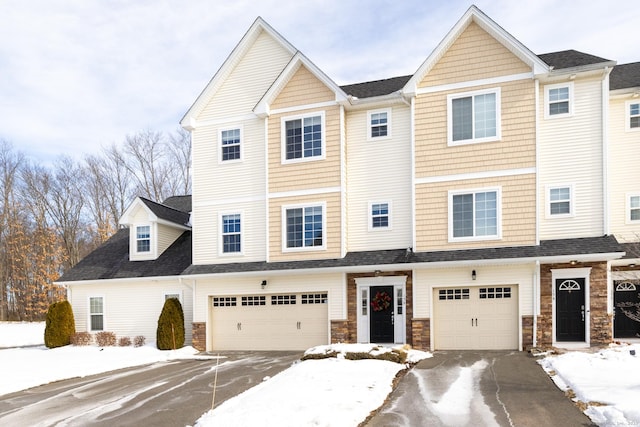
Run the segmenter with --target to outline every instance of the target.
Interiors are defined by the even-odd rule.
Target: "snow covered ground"
[[[365,419],[369,412],[380,406],[391,389],[391,383],[396,374],[405,365],[379,360],[347,360],[340,356],[337,358],[305,361],[297,364],[240,395],[203,414],[196,424],[200,427],[227,425],[230,419],[235,425],[286,426],[315,425],[354,426]],[[174,351],[158,351],[152,343],[143,347],[65,347],[47,350],[43,345],[44,323],[22,323],[0,322],[0,348],[33,344],[39,347],[4,349],[0,351],[0,364],[3,368],[0,395],[67,378],[83,376],[121,368],[174,359],[199,358],[197,351],[190,347]],[[587,403],[585,412],[597,425],[640,425],[640,350],[640,344],[628,345],[613,345],[609,348],[595,352],[572,351],[561,355],[544,357],[539,362],[561,389],[574,391],[576,401]],[[336,345],[329,347],[318,347],[316,351],[372,351],[371,346],[359,345]],[[414,361],[430,354],[413,351],[410,356]]]
[[[587,405],[584,411],[592,421],[600,426],[635,426],[640,425],[640,360],[640,343],[631,345],[613,345],[608,348],[595,352],[587,352],[573,351],[561,355],[544,357],[539,362],[551,377],[560,389],[566,391],[570,389],[575,394],[574,401]]]

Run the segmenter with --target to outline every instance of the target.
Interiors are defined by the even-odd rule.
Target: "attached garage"
[[[327,292],[261,295],[213,296],[210,299],[210,334],[213,350],[302,350],[318,345],[328,344],[329,338],[328,305]]]
[[[518,288],[515,284],[511,286],[460,287],[434,288],[433,294],[434,350],[515,350],[519,348],[519,335]]]

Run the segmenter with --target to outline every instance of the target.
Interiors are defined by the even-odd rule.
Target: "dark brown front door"
[[[585,341],[585,278],[576,278],[574,279],[556,279],[555,287],[556,295],[556,341],[576,341],[581,342]]]
[[[370,342],[375,343],[394,343],[394,290],[393,286],[372,286],[370,290]]]

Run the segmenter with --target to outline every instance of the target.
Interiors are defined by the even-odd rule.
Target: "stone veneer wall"
[[[522,350],[526,351],[530,350],[533,346],[533,316],[522,316]]]
[[[192,346],[197,350],[202,351],[206,351],[206,322],[192,322]]]
[[[413,298],[412,271],[392,271],[388,272],[381,272],[376,276],[374,272],[360,273],[351,273],[347,274],[347,317],[346,321],[331,321],[331,342],[357,343],[357,285],[355,279],[363,277],[405,276],[407,275],[405,291],[405,304],[406,310],[405,314],[406,324],[406,328],[405,335],[407,344],[413,345],[412,321],[413,319]]]
[[[553,306],[552,295],[553,284],[551,269],[558,269],[582,268],[591,267],[590,284],[590,345],[597,345],[611,343],[613,329],[612,316],[607,313],[607,262],[593,262],[591,263],[581,263],[575,267],[569,264],[541,264],[540,285],[540,315],[537,322],[537,338],[539,346],[551,346],[553,342],[552,327],[553,322],[552,315]]]
[[[415,349],[424,350],[430,350],[430,319],[412,319],[412,344]]]

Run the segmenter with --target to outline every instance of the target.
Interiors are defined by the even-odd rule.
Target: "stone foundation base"
[[[202,351],[206,351],[206,324],[203,322],[193,322],[192,325],[192,346],[197,350]]]

